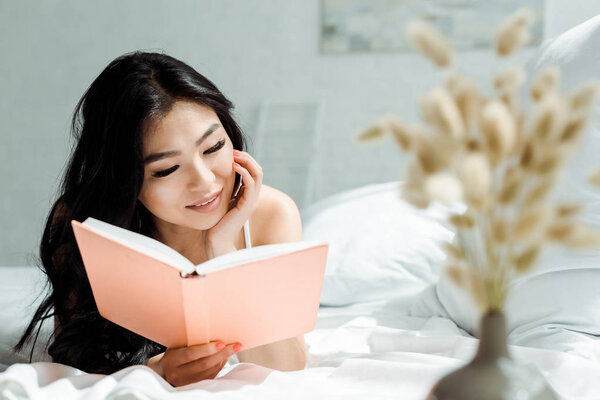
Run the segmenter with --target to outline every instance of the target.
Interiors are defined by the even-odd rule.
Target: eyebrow
[[[161,152],[151,154],[144,158],[143,163],[146,164],[165,158],[170,157],[181,154],[181,151],[167,151]],[[210,126],[196,142],[194,145],[199,146],[206,138],[221,126],[215,122],[214,124]]]

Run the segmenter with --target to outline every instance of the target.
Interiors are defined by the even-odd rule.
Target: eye
[[[156,172],[151,175],[154,177],[164,177],[170,174],[176,170],[179,166],[177,165],[174,166],[168,169]]]
[[[213,153],[217,151],[224,146],[225,142],[225,140],[220,140],[216,145],[204,152],[204,154],[208,154]]]

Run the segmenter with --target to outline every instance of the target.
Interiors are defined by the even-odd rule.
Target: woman
[[[282,370],[303,369],[306,359],[306,350],[303,336],[297,337],[243,351],[243,344],[217,342],[181,348],[166,348],[116,325],[101,317],[96,307],[70,223],[73,219],[81,221],[90,216],[154,238],[172,247],[195,264],[245,247],[251,237],[253,246],[302,240],[301,220],[296,205],[288,195],[262,184],[262,168],[244,149],[245,143],[240,129],[230,114],[232,105],[212,83],[185,63],[163,54],[135,52],[120,57],[111,62],[90,86],[77,105],[73,116],[72,129],[76,142],[60,190],[60,195],[49,213],[40,247],[41,262],[51,285],[51,292],[38,309],[15,349],[21,349],[34,335],[35,327],[47,318],[54,317],[55,328],[48,351],[54,362],[66,364],[92,373],[111,373],[129,365],[146,364],[173,385],[178,386],[215,377],[231,355],[238,351],[239,360]]]

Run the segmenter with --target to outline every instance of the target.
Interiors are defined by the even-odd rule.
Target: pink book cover
[[[195,267],[197,272],[183,277],[176,263],[169,262],[133,248],[110,235],[105,235],[73,219],[72,224],[76,239],[100,315],[117,324],[167,347],[180,347],[220,340],[227,343],[240,342],[247,349],[304,334],[313,330],[316,322],[327,258],[328,243],[303,242],[276,244],[267,247],[303,244],[303,248],[286,252],[252,261],[252,255],[266,251],[262,246],[236,251],[245,253],[246,261],[235,261],[237,265],[202,273],[205,263]],[[213,266],[218,263],[225,255],[209,261]],[[137,234],[128,232],[130,240]]]

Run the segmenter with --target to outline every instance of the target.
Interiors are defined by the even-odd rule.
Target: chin
[[[187,215],[177,224],[184,226],[194,229],[199,230],[207,230],[215,226],[225,215],[229,211],[226,205],[221,204],[219,208],[210,213],[205,214],[192,212],[187,212],[184,214],[193,214],[191,215]]]
[[[207,217],[206,216],[201,220],[199,220],[196,224],[192,221],[187,221],[187,226],[194,229],[203,231],[208,230],[217,225],[217,224],[222,217],[223,216],[219,216],[217,217],[213,216]]]

